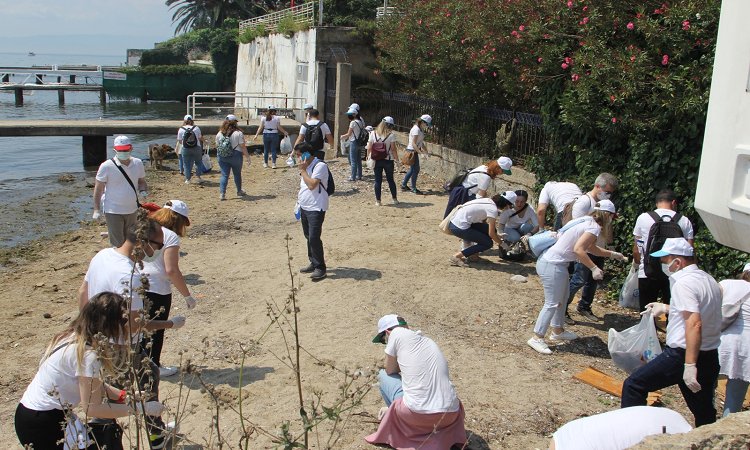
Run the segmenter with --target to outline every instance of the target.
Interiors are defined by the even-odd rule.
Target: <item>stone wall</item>
[[[673,450],[682,449],[691,450],[746,449],[750,448],[750,410],[741,413],[733,414],[710,425],[703,426],[685,434],[651,436],[638,445],[631,448],[639,450]]]

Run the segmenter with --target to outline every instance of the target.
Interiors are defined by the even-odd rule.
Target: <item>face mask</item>
[[[678,260],[674,260],[669,263],[663,263],[661,264],[661,268],[664,274],[670,277],[680,270],[679,269],[674,271],[671,270],[672,263],[673,263]]]
[[[602,191],[597,195],[597,199],[600,201],[605,200],[610,200],[611,197],[611,193],[603,191]]]
[[[155,262],[161,255],[162,251],[160,248],[159,250],[155,250],[152,256],[144,255],[143,260],[144,262],[151,263]]]
[[[116,151],[116,155],[117,159],[122,160],[120,161],[125,161],[129,160],[131,156],[131,152],[129,151]]]

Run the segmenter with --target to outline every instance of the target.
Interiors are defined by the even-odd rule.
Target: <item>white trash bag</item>
[[[211,171],[213,167],[211,159],[207,151],[203,153],[202,159],[202,163],[204,167],[205,171],[204,173]]]
[[[350,142],[348,138],[346,139],[341,139],[340,137],[340,147],[342,156],[348,155],[348,154],[350,150]]]
[[[619,297],[619,305],[624,308],[640,310],[638,280],[638,265],[631,265],[630,270],[622,286]]]
[[[292,167],[294,167],[296,164],[296,160],[294,156],[295,155],[291,155],[287,158],[286,162],[287,166]]]
[[[608,349],[614,364],[629,374],[633,372],[658,356],[662,351],[658,338],[654,321],[653,315],[650,311],[644,313],[639,324],[619,332],[612,328],[609,329],[608,342]]]
[[[292,145],[289,136],[286,136],[281,140],[280,145],[280,151],[282,155],[290,154],[292,151]]]

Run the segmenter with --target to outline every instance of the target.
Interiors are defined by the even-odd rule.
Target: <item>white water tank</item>
[[[750,0],[724,0],[722,4],[709,104],[695,203],[696,208],[718,243],[750,253],[750,38],[747,21],[750,17]]]

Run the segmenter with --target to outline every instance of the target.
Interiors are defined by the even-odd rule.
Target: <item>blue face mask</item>
[[[301,154],[301,157],[300,157],[303,162],[311,158],[311,154],[309,152],[305,152]]]

